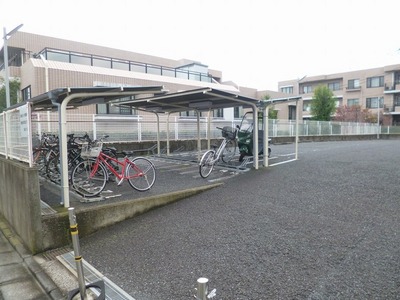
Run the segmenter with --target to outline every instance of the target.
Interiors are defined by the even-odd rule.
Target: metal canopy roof
[[[252,107],[261,103],[257,99],[246,97],[236,94],[211,88],[200,88],[202,89],[197,89],[161,95],[142,99],[114,102],[114,105],[133,107],[139,109],[156,113],[161,112],[175,112],[193,110],[206,111],[204,110],[241,106],[248,107]]]
[[[165,93],[164,86],[147,86],[145,87],[91,87],[69,88],[61,88],[55,89],[27,100],[27,102],[31,103],[33,110],[38,110],[53,109],[57,104],[61,104],[68,96],[74,95],[73,99],[69,100],[68,107],[75,107],[93,104],[98,104],[107,103],[111,101],[125,97],[137,95],[151,95]]]
[[[156,113],[165,112],[176,112],[192,110],[207,111],[205,110],[240,106],[247,107],[253,107],[260,104],[260,100],[212,88],[203,88],[190,90],[174,93],[167,93],[163,86],[148,86],[144,87],[93,87],[61,88],[55,89],[27,100],[31,104],[34,111],[55,109],[56,106],[62,104],[63,100],[70,96],[74,97],[68,101],[68,107],[76,107],[93,104],[102,104],[107,103],[115,105],[135,108]],[[121,101],[121,98],[140,95],[139,99]]]

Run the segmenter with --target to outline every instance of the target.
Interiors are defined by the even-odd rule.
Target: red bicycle
[[[101,140],[92,144],[86,144],[82,146],[81,156],[84,160],[74,167],[71,176],[72,186],[81,196],[90,197],[96,196],[103,191],[109,178],[113,174],[118,185],[120,185],[126,178],[133,189],[140,191],[147,191],[154,185],[156,178],[156,172],[154,164],[146,158],[142,157],[137,157],[132,159],[128,158],[129,152],[121,152],[125,155],[122,161],[108,155],[101,151],[103,143]]]

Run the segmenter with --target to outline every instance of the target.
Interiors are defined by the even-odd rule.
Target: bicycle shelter
[[[198,151],[200,154],[201,146],[199,119],[199,112],[222,108],[236,107],[241,106],[245,108],[249,108],[253,109],[254,123],[253,139],[254,159],[253,164],[254,168],[258,169],[258,131],[257,112],[262,109],[264,116],[264,135],[263,137],[264,153],[267,153],[268,142],[268,105],[274,102],[268,103],[263,101],[216,89],[210,88],[203,88],[174,93],[167,93],[163,86],[148,86],[146,87],[124,87],[60,88],[32,98],[27,101],[30,106],[32,111],[45,110],[58,110],[59,120],[59,134],[60,144],[62,203],[65,207],[69,207],[69,192],[67,150],[66,113],[67,109],[86,105],[107,103],[109,104],[134,108],[138,110],[154,113],[157,117],[157,152],[160,156],[159,120],[158,113],[168,113],[167,128],[169,127],[169,118],[170,114],[184,111],[193,110],[197,111],[197,139]],[[167,129],[167,155],[169,155],[169,129]],[[119,99],[135,95],[136,99],[122,101]],[[268,167],[268,156],[264,155],[263,165]],[[208,129],[210,126],[210,121],[208,117]],[[208,138],[208,146],[210,145],[209,136]]]

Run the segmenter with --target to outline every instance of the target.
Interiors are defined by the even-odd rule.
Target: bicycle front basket
[[[92,157],[98,157],[102,149],[102,142],[96,142],[92,144],[90,144],[86,143],[82,144],[81,155],[81,157],[85,158]]]
[[[236,132],[235,129],[229,126],[225,126],[224,128],[223,126],[222,135],[223,137],[231,140],[234,140],[236,136]]]

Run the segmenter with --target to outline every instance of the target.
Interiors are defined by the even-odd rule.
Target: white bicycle
[[[237,144],[236,138],[237,130],[228,126],[222,128],[216,127],[222,131],[222,135],[224,138],[217,150],[216,147],[205,152],[202,157],[199,164],[199,172],[202,178],[207,178],[213,170],[215,164],[221,159],[224,163],[228,163],[235,155]]]

